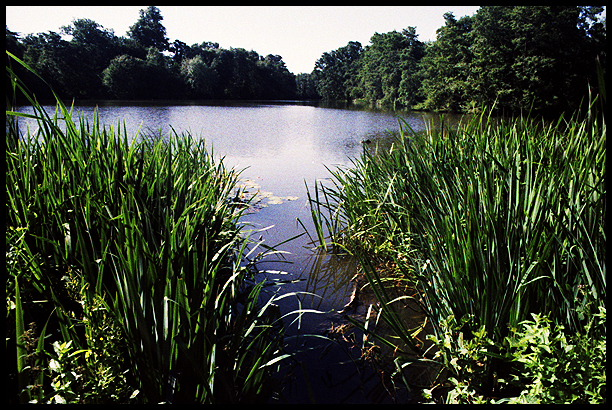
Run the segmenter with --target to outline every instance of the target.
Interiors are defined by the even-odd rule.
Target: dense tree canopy
[[[437,31],[437,40],[427,46],[426,53],[421,62],[421,93],[425,98],[423,106],[435,109],[453,111],[461,111],[468,95],[468,85],[470,73],[469,69],[472,59],[472,55],[469,49],[471,44],[471,38],[469,34],[472,30],[473,18],[466,16],[457,21],[451,12],[444,15],[446,25]]]
[[[581,8],[566,6],[488,6],[480,8],[474,19],[471,50],[472,60],[470,67],[471,80],[471,97],[476,104],[490,104],[495,100],[501,108],[527,107],[532,106],[539,111],[574,108],[586,91],[590,73],[594,73],[597,54],[591,51],[593,38],[582,28]]]
[[[159,9],[152,6],[140,11],[140,17],[123,38],[89,19],[77,19],[59,31],[26,35],[25,39],[6,28],[6,49],[21,58],[52,85],[53,89],[62,97],[95,99],[104,98],[137,99],[169,98],[210,99],[299,99],[360,100],[381,104],[429,110],[462,111],[494,104],[500,109],[514,111],[526,108],[541,112],[554,112],[576,109],[592,87],[597,87],[597,62],[606,73],[606,23],[601,6],[482,6],[475,15],[457,18],[451,13],[444,14],[445,26],[438,28],[436,41],[424,43],[418,40],[415,27],[408,27],[400,32],[374,33],[368,46],[352,41],[336,50],[326,52],[316,61],[312,72],[295,75],[288,70],[280,55],[265,55],[239,48],[222,49],[218,43],[205,41],[191,46],[177,39],[172,42],[168,40]],[[48,90],[24,70],[23,76],[40,98],[49,97]]]
[[[240,48],[221,49],[218,43],[204,42],[190,46],[179,40],[169,43],[159,9],[152,6],[140,11],[140,19],[130,27],[126,37],[119,37],[90,19],[75,19],[70,26],[62,27],[60,33],[52,32],[29,35],[22,39],[7,27],[6,32],[7,50],[23,60],[46,80],[61,97],[68,98],[97,99],[101,98],[118,99],[289,99],[297,97],[295,75],[289,72],[280,55],[261,56],[257,53]],[[20,73],[40,99],[51,97],[48,87],[24,70]]]
[[[323,98],[333,100],[350,99],[353,93],[352,91],[355,86],[356,75],[358,68],[358,64],[363,50],[360,42],[349,42],[347,46],[325,53],[316,61],[313,74],[316,90]]]
[[[399,104],[410,106],[416,102],[419,85],[417,74],[419,62],[424,54],[424,44],[417,40],[416,28],[410,27],[400,32],[394,31],[384,34],[375,33],[371,39],[371,44],[364,50],[357,75],[358,86],[354,90],[354,97],[363,98],[369,101],[375,101],[385,104]]]
[[[475,15],[457,18],[451,13],[444,14],[445,25],[438,30],[436,41],[425,44],[418,40],[413,27],[409,27],[402,32],[374,33],[368,46],[355,53],[355,58],[347,58],[346,53],[351,45],[323,54],[317,63],[313,72],[316,88],[323,99],[361,99],[372,102],[429,110],[464,111],[488,105],[510,112],[528,108],[543,113],[575,110],[588,93],[589,87],[597,84],[596,72],[598,61],[605,73],[606,61],[606,49],[605,20],[598,17],[604,9],[599,6],[482,6]]]

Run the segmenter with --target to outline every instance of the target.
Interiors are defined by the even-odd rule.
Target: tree
[[[153,47],[160,51],[164,51],[169,49],[169,44],[165,27],[160,23],[163,19],[159,9],[154,6],[150,6],[145,10],[140,10],[140,18],[128,31],[128,37],[133,39],[146,48]]]
[[[407,107],[412,106],[422,99],[419,93],[420,84],[422,80],[419,76],[419,64],[425,53],[425,45],[418,40],[415,27],[409,27],[401,32],[404,36],[407,46],[400,55],[401,63],[401,80],[399,86],[399,94],[397,102]]]
[[[175,98],[181,95],[182,88],[178,73],[174,72],[171,66],[171,58],[165,56],[155,48],[149,47],[145,60],[129,55],[122,55],[114,58],[102,74],[102,80],[105,88],[111,97],[119,99],[138,99]]]
[[[264,99],[290,99],[295,98],[296,82],[295,75],[290,73],[280,55],[275,55],[269,54],[265,57],[261,58],[257,63],[257,70],[258,80],[260,87],[257,98]]]
[[[181,82],[179,72],[173,65],[171,57],[165,56],[161,51],[151,46],[147,51],[145,71],[142,74],[146,82],[147,93],[147,98],[151,99],[158,98],[174,98],[178,96]]]
[[[603,10],[599,7],[587,6],[482,6],[474,16],[457,19],[450,13],[445,14],[445,25],[437,31],[437,40],[428,46],[426,55],[421,63],[422,93],[426,98],[421,107],[427,109],[461,111],[472,107],[495,106],[500,110],[511,112],[527,109],[543,114],[556,114],[561,111],[574,112],[586,94],[588,84],[597,85],[596,61],[599,57],[605,69],[605,23],[600,22],[597,16]]]
[[[253,51],[248,51],[242,48],[232,48],[225,53],[226,57],[223,61],[225,66],[216,65],[217,73],[221,75],[220,69],[225,70],[225,81],[221,82],[224,88],[223,93],[223,98],[230,99],[253,99],[257,94],[258,86],[256,70],[256,64],[259,59],[259,55]]]
[[[599,17],[604,10],[603,6],[579,6],[580,10],[579,23],[579,28],[585,40],[584,45],[579,49],[584,56],[581,60],[586,65],[584,72],[588,82],[595,94],[605,94],[605,89],[600,89],[601,86],[605,87],[605,84],[600,84],[600,79],[598,73],[598,65],[603,69],[603,78],[605,78],[606,72],[606,18]],[[597,63],[593,64],[594,59]]]
[[[18,58],[23,59],[25,48],[19,37],[18,33],[10,31],[7,25],[6,28],[6,50]],[[6,55],[6,59],[5,61],[6,67],[11,67],[18,77],[31,87],[33,85],[37,83],[34,75],[19,64],[13,64],[13,59]],[[13,98],[17,99],[21,99],[21,93],[17,92],[14,96],[12,92],[13,85],[9,76],[5,77],[5,87],[7,99],[7,104],[10,104],[14,102]]]
[[[181,64],[180,71],[183,80],[188,87],[190,94],[193,98],[210,99],[216,97],[219,78],[215,70],[204,63],[200,55],[197,55],[190,59],[184,59]]]
[[[146,61],[129,55],[121,55],[112,60],[108,67],[103,71],[103,83],[106,88],[112,97],[120,99],[138,99],[148,97],[146,91],[149,87],[143,75],[146,70]]]
[[[113,43],[115,38],[114,31],[111,29],[105,29],[93,20],[89,19],[74,19],[71,25],[61,27],[61,31],[66,34],[72,36],[72,41],[81,44],[88,44],[100,47],[105,47],[108,45]]]
[[[71,42],[88,57],[82,62],[89,65],[88,69],[90,69],[99,74],[110,62],[110,60],[118,55],[119,41],[115,35],[113,30],[104,28],[94,21],[89,19],[74,19],[72,24],[61,28],[62,33],[72,36]]]
[[[46,33],[31,34],[25,37],[23,44],[25,45],[24,60],[34,71],[49,83],[54,91],[62,98],[73,98],[81,95],[82,90],[79,86],[87,86],[82,84],[78,69],[80,61],[78,51],[74,45],[62,39],[59,33],[50,31]],[[37,82],[37,98],[52,98],[50,91],[47,87]]]
[[[483,6],[476,12],[474,23],[475,40],[472,49],[474,57],[471,65],[474,99],[481,105],[497,104],[500,108],[511,111],[529,107],[538,112],[553,112],[576,109],[587,88],[588,72],[594,72],[596,55],[589,48],[590,41],[581,18],[581,8],[577,6]]]
[[[19,58],[23,56],[24,47],[20,41],[18,33],[10,31],[7,25],[6,28],[6,50],[10,52]],[[11,60],[7,55],[7,64]]]
[[[460,112],[467,109],[469,104],[469,88],[468,80],[470,76],[470,66],[473,56],[470,47],[472,43],[473,21],[472,17],[466,16],[457,20],[452,12],[444,13],[445,25],[437,30],[437,39],[427,46],[426,53],[420,64],[420,75],[422,79],[420,93],[425,96],[425,101],[421,104],[420,108],[431,110]]]
[[[200,44],[194,44],[190,46],[180,40],[176,40],[170,45],[169,50],[174,54],[172,58],[176,64],[181,64],[184,59],[191,59],[199,54],[202,58],[202,61],[207,64],[210,65],[212,61],[216,56],[216,52],[219,48],[219,44],[211,42],[203,42]]]
[[[394,104],[398,103],[408,105],[413,103],[418,89],[418,82],[416,78],[418,63],[424,54],[424,46],[417,38],[415,27],[409,27],[400,33],[396,31],[382,34],[376,33],[371,37],[370,44],[363,53],[358,73],[359,89],[360,96],[367,100],[384,104]]]
[[[109,65],[110,61],[120,53],[120,43],[113,30],[105,29],[93,20],[87,19],[74,19],[72,24],[61,28],[62,33],[72,36],[69,46],[78,57],[79,62],[75,68],[75,77],[71,80],[76,83],[78,81],[78,95],[89,98],[94,98],[99,95],[99,91],[102,87],[101,72]]]
[[[326,52],[316,61],[314,69],[312,73],[316,86],[316,91],[323,99],[332,100],[349,100],[353,94],[358,64],[363,50],[360,42],[349,42],[347,45],[331,52]]]
[[[317,99],[321,98],[316,89],[316,83],[313,75],[309,73],[301,73],[296,75],[296,97],[299,99]]]

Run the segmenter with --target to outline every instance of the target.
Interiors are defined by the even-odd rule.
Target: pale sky
[[[255,51],[260,55],[274,54],[282,56],[287,68],[295,74],[312,71],[316,61],[322,54],[347,45],[349,41],[358,41],[365,47],[374,33],[384,33],[395,30],[400,31],[409,26],[415,26],[420,41],[435,40],[437,29],[444,25],[444,13],[451,10],[457,18],[474,14],[480,6],[264,6],[158,6],[170,41],[179,40],[189,45],[205,41],[216,42],[223,48],[242,48]],[[107,29],[113,29],[117,36],[126,36],[127,29],[139,19],[139,10],[148,6],[6,6],[6,24],[9,29],[22,35],[51,31],[60,32],[60,27],[71,24],[74,19],[89,18]]]

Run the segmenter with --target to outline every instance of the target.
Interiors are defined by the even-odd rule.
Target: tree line
[[[222,49],[218,43],[204,42],[190,46],[179,40],[169,41],[160,11],[156,6],[151,6],[144,10],[140,10],[140,18],[129,29],[126,37],[116,36],[113,30],[106,29],[91,19],[75,19],[70,26],[61,27],[61,33],[51,32],[27,35],[23,40],[15,33],[6,28],[7,50],[23,60],[48,82],[56,93],[62,98],[95,99],[279,99],[296,98],[296,78],[286,67],[280,55],[261,56],[257,53],[240,48]],[[26,71],[23,75],[39,98],[51,98],[47,87]],[[70,40],[63,39],[62,35],[72,36]]]
[[[438,29],[436,40],[428,43],[419,42],[414,27],[382,34],[375,33],[366,48],[356,41],[324,55],[317,61],[312,73],[314,89],[323,98],[361,100],[427,110],[465,112],[484,105],[496,107],[507,112],[529,109],[542,113],[553,113],[576,110],[591,88],[598,88],[598,65],[605,75],[606,59],[606,20],[600,16],[603,11],[602,6],[482,6],[474,15],[457,18],[450,12],[444,15],[445,25]]]
[[[47,32],[21,38],[7,28],[7,50],[21,58],[49,82],[60,96],[85,99],[299,99],[358,100],[389,106],[438,111],[468,111],[487,104],[512,112],[527,108],[540,113],[576,110],[591,88],[597,88],[598,66],[605,74],[606,60],[606,19],[601,17],[603,6],[482,6],[474,15],[457,18],[450,12],[444,15],[445,25],[438,29],[436,41],[419,42],[415,27],[408,27],[400,32],[375,33],[366,47],[353,40],[339,49],[324,53],[316,62],[311,73],[291,74],[279,55],[260,56],[257,52],[238,48],[223,49],[213,42],[189,45],[179,40],[168,41],[159,8],[151,6],[140,12],[140,18],[129,30],[126,37],[119,37],[90,19],[78,19],[61,29],[61,33]],[[37,95],[44,97],[47,90],[32,80]],[[71,40],[64,40],[61,34],[72,35]]]

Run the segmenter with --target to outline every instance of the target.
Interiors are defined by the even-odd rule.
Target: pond
[[[271,247],[305,231],[297,222],[298,218],[312,231],[305,184],[312,189],[315,181],[324,181],[330,176],[327,167],[351,166],[351,159],[358,157],[365,145],[370,149],[378,144],[389,144],[390,138],[388,131],[398,131],[398,117],[392,112],[369,110],[350,105],[331,106],[316,102],[285,101],[211,102],[108,102],[97,102],[101,123],[116,127],[119,120],[126,125],[128,136],[135,135],[138,129],[167,135],[172,129],[178,133],[189,131],[194,137],[203,138],[215,157],[222,157],[226,166],[242,170],[241,180],[251,194],[259,193],[261,201],[243,218],[256,239],[260,238]],[[287,335],[331,335],[330,330],[347,324],[339,312],[349,300],[353,289],[352,279],[357,269],[356,263],[345,256],[315,253],[306,234],[282,245],[283,257],[265,260],[258,266],[269,278],[289,282],[268,291],[301,292],[299,297],[282,299],[281,314],[300,309],[315,310],[322,313],[307,313],[298,317],[291,315],[286,318]],[[359,354],[348,343],[334,342],[314,336],[288,338],[288,347],[296,352],[295,357],[284,364],[278,378],[283,391],[270,402],[308,403],[314,401],[321,403],[351,403],[392,402],[375,371],[357,365]],[[422,130],[432,118],[432,114],[404,112],[400,114],[415,131]],[[94,104],[81,103],[73,108],[91,121],[95,108]],[[354,333],[352,337],[360,344],[360,334]],[[29,107],[18,107],[17,111],[28,112]],[[51,114],[55,106],[44,106]],[[362,306],[356,314],[365,314]],[[19,126],[25,127],[26,122],[22,119]],[[31,130],[36,123],[29,122]]]

